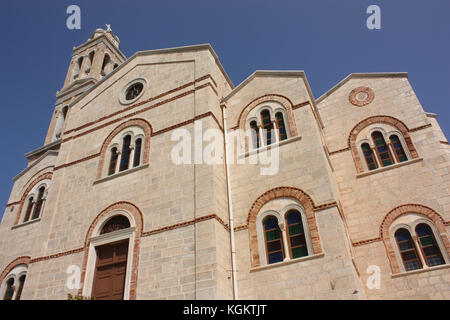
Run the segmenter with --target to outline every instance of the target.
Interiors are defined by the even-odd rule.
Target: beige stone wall
[[[337,184],[341,201],[346,218],[351,241],[358,244],[354,247],[358,267],[361,273],[362,283],[371,275],[365,272],[371,264],[381,267],[381,288],[372,290],[366,289],[368,299],[414,298],[431,299],[448,299],[448,269],[435,270],[409,275],[393,276],[386,249],[380,236],[381,223],[388,212],[398,206],[406,204],[420,204],[432,208],[446,221],[450,220],[449,174],[448,169],[450,162],[448,146],[439,142],[445,138],[436,121],[425,114],[419,101],[405,76],[381,76],[377,77],[352,77],[317,104],[325,126],[324,131]],[[331,152],[347,148],[348,137],[353,127],[359,122],[369,117],[378,115],[388,115],[401,121],[408,127],[412,142],[418,153],[419,160],[380,172],[372,172],[367,175],[357,175],[355,163],[350,150],[345,150],[335,154]],[[365,106],[359,107],[350,104],[348,96],[353,89],[362,86],[371,88],[375,95],[373,102]],[[448,237],[448,232],[441,235],[444,239]],[[375,242],[363,243],[371,239]]]

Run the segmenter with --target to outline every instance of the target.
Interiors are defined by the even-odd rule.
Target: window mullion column
[[[286,232],[285,225],[284,223],[280,223],[279,225],[280,231],[281,229],[283,243],[283,247],[285,254],[284,261],[287,261],[291,259],[290,255],[289,248],[287,240],[287,236]]]
[[[380,163],[381,160],[379,159],[379,155],[376,149],[376,146],[372,146],[370,143],[369,146],[371,149],[372,153],[374,156],[377,166],[377,168],[381,168],[383,166]]]
[[[274,120],[272,121],[273,127],[275,138],[275,143],[280,142],[279,133],[276,122],[276,120]]]
[[[424,268],[428,268],[428,266],[426,262],[425,258],[423,255],[422,249],[420,245],[419,240],[416,234],[414,234],[413,236],[412,234],[413,243],[416,247],[419,250],[416,250],[419,257],[421,261],[423,269]]]

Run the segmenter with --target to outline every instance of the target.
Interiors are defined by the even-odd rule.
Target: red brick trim
[[[352,247],[353,246],[355,247],[360,246],[368,244],[375,242],[382,241],[382,239],[381,237],[377,237],[377,238],[368,239],[352,243]]]
[[[427,125],[423,125],[415,128],[410,129],[409,132],[414,132],[422,130],[433,126],[430,124],[425,124]]]
[[[122,131],[132,126],[137,126],[143,129],[145,137],[144,141],[143,152],[143,164],[149,163],[150,139],[153,129],[151,125],[148,121],[144,119],[137,119],[132,119],[125,122],[116,127],[108,136],[105,140],[103,144],[99,153],[100,157],[100,160],[97,172],[97,179],[100,179],[102,176],[103,168],[106,155],[109,146],[112,140]]]
[[[255,200],[252,205],[247,218],[247,222],[250,241],[251,263],[252,268],[260,265],[257,237],[256,224],[256,219],[261,208],[269,201],[277,198],[286,197],[296,199],[302,204],[306,214],[314,254],[322,253],[322,251],[315,215],[315,206],[310,196],[300,189],[293,187],[282,186],[267,191]]]
[[[20,204],[20,201],[15,201],[17,202],[12,202],[7,204],[6,207],[7,208],[14,205]]]
[[[447,141],[440,141],[441,144],[449,145],[449,142]]]
[[[152,230],[144,232],[142,236],[144,237],[176,229],[195,224],[199,222],[208,220],[213,219],[217,220],[227,231],[231,231],[228,225],[219,217],[215,214],[211,214],[204,216],[200,217],[190,220],[179,223],[173,225],[167,226]]]
[[[380,232],[379,230],[380,237],[383,241],[386,248],[387,254],[391,267],[393,273],[400,273],[400,268],[396,258],[394,249],[391,243],[391,240],[389,232],[390,227],[395,220],[402,215],[409,213],[414,213],[423,215],[433,221],[434,225],[441,236],[442,241],[448,253],[450,254],[450,244],[446,232],[444,219],[434,210],[432,208],[418,204],[404,204],[406,205],[401,205],[393,209],[388,213],[386,215],[380,225]]]
[[[30,262],[30,257],[28,256],[22,256],[20,257],[19,257],[14,260],[7,265],[0,275],[0,285],[2,284],[5,278],[9,273],[9,272],[17,266],[23,264],[27,265],[28,266]]]
[[[130,202],[124,201],[120,201],[109,206],[102,211],[93,221],[86,235],[84,246],[84,255],[81,280],[83,278],[83,283],[86,274],[87,262],[89,251],[89,240],[91,237],[100,220],[106,215],[112,211],[119,210],[123,210],[129,213],[133,216],[136,225],[133,255],[133,264],[131,268],[130,295],[130,300],[136,300],[136,295],[139,258],[141,237],[143,233],[143,214],[137,206]],[[80,289],[78,294],[82,294],[82,289]]]
[[[365,119],[361,121],[356,125],[352,129],[348,137],[348,147],[351,150],[355,163],[358,174],[364,171],[363,163],[358,153],[356,145],[356,139],[361,130],[371,124],[380,123],[384,123],[389,124],[393,126],[399,130],[403,136],[404,140],[409,151],[413,159],[418,158],[418,154],[412,142],[412,140],[409,134],[409,130],[405,124],[401,121],[391,116],[382,115],[380,116],[373,116]]]
[[[306,102],[303,102],[299,104],[293,106],[292,109],[294,110],[302,107],[305,106],[309,105],[311,103],[308,101],[304,101]]]
[[[108,115],[100,118],[96,120],[85,124],[76,128],[69,130],[63,133],[66,135],[73,132],[78,131],[95,124],[99,122],[115,116],[122,113],[130,110],[147,103],[156,100],[173,93],[180,90],[184,89],[195,84],[196,83],[209,78],[213,82],[215,87],[217,88],[217,84],[210,74],[201,77],[193,81],[180,86],[170,90],[162,93],[156,96],[132,105],[128,106],[128,107]],[[203,85],[196,88],[199,89],[204,87],[207,85]],[[211,87],[215,92],[217,92],[212,85]],[[168,99],[167,101],[172,101],[172,99]],[[156,104],[159,106],[160,104]]]
[[[47,256],[36,258],[30,260],[30,264],[48,260],[58,258],[60,257],[78,253],[83,252],[85,248],[83,247],[81,248],[79,248],[63,252],[60,253]]]
[[[374,92],[371,88],[367,87],[359,87],[354,89],[353,89],[349,95],[349,99],[350,103],[356,106],[361,107],[369,104],[373,101],[374,97]],[[363,92],[367,94],[367,98],[365,100],[361,101],[356,99],[356,95],[362,92]]]
[[[53,173],[49,172],[50,173],[46,173],[38,177],[30,183],[23,194],[21,199],[20,202],[20,206],[16,216],[16,220],[14,224],[16,225],[18,224],[20,219],[20,215],[22,211],[25,201],[29,193],[33,187],[41,181],[47,179],[51,179],[53,175]]]
[[[334,151],[329,152],[329,155],[332,155],[348,151],[352,150],[348,147],[346,148],[345,148]]]
[[[274,101],[282,104],[285,108],[288,119],[287,119],[289,123],[290,131],[292,137],[297,136],[297,130],[294,118],[293,112],[293,104],[290,99],[282,95],[276,94],[266,94],[251,101],[242,109],[240,114],[238,118],[237,124],[235,128],[240,128],[245,131],[245,122],[248,115],[251,110],[260,104],[265,102]]]
[[[202,114],[181,123],[165,128],[155,132],[152,132],[151,137],[156,136],[163,133],[168,132],[172,130],[189,124],[194,123],[194,121],[211,116],[221,130],[224,130],[215,116],[212,112],[208,112],[203,114]],[[54,168],[54,171],[74,165],[75,165],[82,162],[93,159],[100,156],[100,152],[95,154],[91,155],[71,162],[58,166]],[[17,204],[15,203],[11,203],[8,205]]]

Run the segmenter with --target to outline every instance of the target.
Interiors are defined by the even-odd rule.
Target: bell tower
[[[45,145],[56,141],[60,138],[63,131],[66,118],[70,115],[69,104],[78,97],[110,73],[127,59],[119,49],[120,40],[111,30],[110,25],[106,25],[106,30],[99,28],[95,30],[90,38],[85,43],[73,48],[73,53],[62,89],[56,93],[57,100],[55,104],[55,109],[46,138]]]

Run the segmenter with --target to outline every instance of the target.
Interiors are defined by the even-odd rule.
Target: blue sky
[[[450,0],[413,1],[409,0],[383,1],[369,0],[300,0],[294,1],[274,0],[206,1],[200,0],[138,1],[134,0],[94,1],[24,1],[0,1],[0,40],[2,44],[0,64],[1,75],[0,82],[1,106],[0,133],[3,138],[3,155],[0,159],[0,206],[5,208],[13,183],[11,179],[26,167],[25,153],[42,146],[54,106],[56,91],[61,89],[71,57],[72,48],[86,41],[95,29],[108,23],[121,40],[120,48],[128,58],[137,51],[204,43],[211,43],[222,64],[236,86],[256,69],[305,70],[316,99],[349,74],[356,72],[409,72],[409,79],[425,111],[438,113],[438,120],[447,137],[450,132],[449,110],[450,88]],[[66,7],[76,3],[81,9],[81,30],[68,30],[66,26]],[[381,7],[381,30],[366,29],[366,9],[371,3]]]

